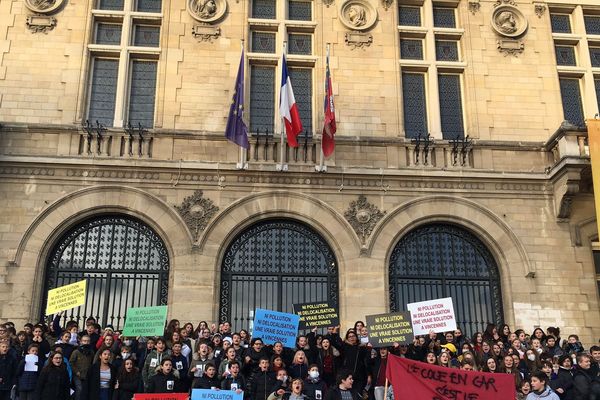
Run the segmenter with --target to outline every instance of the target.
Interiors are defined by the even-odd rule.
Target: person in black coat
[[[315,400],[324,400],[327,394],[327,386],[325,382],[320,378],[319,366],[316,364],[311,364],[309,367],[308,377],[304,381],[303,393],[309,398]]]
[[[572,400],[572,389],[573,383],[572,364],[571,357],[567,355],[562,355],[564,356],[559,357],[558,364],[559,362],[559,368],[557,373],[553,379],[549,383],[551,389],[555,391],[559,396],[563,400]]]
[[[594,375],[591,369],[591,357],[586,354],[581,354],[577,356],[577,362],[578,366],[574,372],[573,381],[573,400],[595,400],[600,399],[600,381],[599,377]]]
[[[236,360],[229,362],[228,367],[228,372],[226,377],[222,380],[221,385],[221,389],[226,390],[233,390],[239,393],[242,391],[246,391],[246,382],[244,378],[241,374],[241,370],[240,363]]]
[[[70,400],[70,381],[67,369],[63,362],[63,355],[57,352],[55,353],[51,353],[48,364],[43,368],[38,379],[36,387],[35,398],[38,400]]]
[[[259,364],[259,370],[252,375],[249,385],[250,387],[250,395],[253,400],[267,400],[276,381],[276,379],[273,373],[269,371],[269,359],[265,357],[260,359]]]
[[[361,393],[371,378],[368,373],[367,363],[370,356],[370,351],[364,346],[359,346],[358,338],[356,332],[349,330],[346,335],[344,343],[341,350],[343,362],[342,363],[342,369],[350,371],[354,382],[353,389],[359,393]]]
[[[39,364],[39,357],[37,356],[38,350],[38,346],[34,344],[28,346],[28,355],[32,358],[37,358],[36,366],[37,370],[33,371],[25,371],[26,359],[21,360],[17,368],[17,374],[16,381],[19,394],[19,400],[33,400],[41,368]]]
[[[10,393],[12,388],[16,381],[16,373],[15,375],[17,364],[16,359],[9,355],[9,345],[7,341],[2,341],[4,342],[0,342],[0,399],[4,400],[10,398]]]
[[[89,370],[86,380],[86,388],[83,393],[87,393],[87,400],[109,400],[112,398],[117,376],[117,370],[110,362],[112,355],[111,351],[108,349],[104,349],[100,355],[98,362],[92,365]],[[108,381],[103,380],[103,374],[105,379],[108,378]]]
[[[113,400],[131,400],[136,393],[144,393],[141,373],[138,368],[135,367],[133,359],[129,358],[124,361],[123,366],[117,376],[117,380],[113,397]]]
[[[212,389],[217,388],[217,389],[221,387],[221,382],[217,376],[217,372],[216,367],[213,363],[209,363],[205,365],[204,374],[200,377],[195,379],[192,387],[196,389]]]
[[[343,370],[338,374],[337,381],[336,379],[337,384],[334,388],[330,388],[327,393],[326,400],[341,400],[346,397],[347,394],[351,395],[353,400],[363,400],[359,394],[353,387],[354,380],[351,372],[347,370]]]
[[[146,389],[146,393],[181,393],[182,389],[177,371],[173,369],[172,360],[166,357],[162,359],[160,366],[157,369],[157,373],[149,379],[148,385]]]

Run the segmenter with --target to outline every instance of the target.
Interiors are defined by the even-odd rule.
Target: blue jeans
[[[101,388],[100,391],[100,400],[110,400],[110,389],[106,388]]]

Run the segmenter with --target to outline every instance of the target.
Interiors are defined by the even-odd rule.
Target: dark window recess
[[[503,312],[499,271],[493,256],[483,242],[469,231],[451,224],[436,223],[421,226],[407,233],[394,248],[390,257],[389,274],[390,307],[392,311],[404,311],[408,303],[446,297],[452,297],[457,321],[467,338],[477,331],[482,331],[488,322],[500,326],[503,322]]]
[[[576,66],[576,61],[575,50],[574,46],[555,45],[555,50],[557,65],[564,66]],[[591,48],[590,51],[591,53]]]
[[[589,49],[590,53],[590,56],[592,67],[600,67],[600,47],[590,47]]]
[[[464,129],[460,79],[460,75],[452,74],[439,74],[438,81],[440,105],[440,113],[443,138],[447,140],[464,137]]]
[[[234,332],[248,327],[254,317],[254,309],[259,308],[293,313],[293,304],[309,302],[327,302],[335,309],[338,304],[338,269],[334,253],[327,243],[319,234],[309,227],[293,220],[278,219],[263,221],[251,226],[239,234],[228,247],[224,255],[221,270],[219,321],[230,321]]]
[[[416,137],[420,134],[426,137],[427,133],[427,115],[426,106],[425,83],[425,75],[418,73],[402,73],[403,110],[405,135],[410,138]]]
[[[136,9],[136,11],[143,12],[161,13],[162,4],[161,0],[137,0]]]
[[[107,127],[112,127],[114,118],[115,109],[116,91],[119,60],[109,59],[94,59],[92,70],[92,81],[90,95],[90,102],[88,115],[88,119],[93,125],[97,121]]]
[[[571,33],[571,27],[570,16],[567,14],[551,14],[551,27],[553,33]]]
[[[302,136],[306,133],[309,137],[313,135],[312,122],[312,70],[307,68],[289,68],[289,76],[292,83],[295,98],[298,108],[303,127]]]
[[[276,0],[252,0],[252,18],[272,19],[276,18]]]
[[[312,1],[298,1],[292,0],[287,4],[289,5],[288,12],[288,20],[312,21]]]
[[[274,53],[275,51],[276,34],[268,32],[252,32],[252,51],[259,53]]]
[[[436,48],[436,61],[459,61],[458,44],[456,41],[436,40],[435,44]]]
[[[266,130],[273,134],[274,114],[275,102],[274,104],[275,90],[274,84],[275,76],[275,71],[274,67],[255,66],[251,66],[250,89],[250,129],[253,134],[258,130],[262,133]]]
[[[147,128],[153,128],[156,86],[157,66],[157,62],[134,60],[132,64],[131,84],[129,102],[129,111],[128,118],[132,125],[136,126],[140,123]]]
[[[447,28],[456,28],[456,16],[454,8],[433,7],[434,27]]]
[[[97,23],[96,26],[95,38],[94,43],[96,44],[119,45],[121,40],[122,25],[116,24]]]
[[[593,251],[593,259],[595,267],[596,274],[600,275],[600,251]]]
[[[597,100],[599,110],[600,108],[600,79],[596,79],[594,80],[595,84],[595,89]]]
[[[291,54],[308,55],[312,54],[312,35],[308,34],[291,34],[291,32],[288,36],[288,52]]]
[[[134,30],[134,46],[151,47],[158,47],[160,40],[160,27],[156,26],[139,25],[135,25]]]
[[[400,39],[400,48],[401,58],[404,59],[419,60],[423,60],[423,47],[422,40],[416,39]]]
[[[420,7],[403,6],[399,6],[399,25],[406,26],[421,26],[421,11]]]
[[[99,0],[98,4],[98,8],[104,10],[112,10],[116,11],[119,10],[123,10],[124,6],[124,4],[123,0]]]
[[[569,122],[578,126],[583,126],[584,120],[582,103],[579,79],[567,78],[560,78],[560,86],[564,117]]]
[[[63,324],[73,319],[83,326],[87,317],[95,317],[101,326],[112,324],[117,331],[123,327],[127,309],[134,307],[144,307],[168,304],[169,258],[168,252],[161,238],[148,226],[142,222],[129,216],[113,215],[104,215],[86,221],[78,225],[61,237],[50,253],[46,266],[45,291],[85,279],[87,283],[86,300],[85,304],[70,310],[63,316]],[[44,304],[40,310],[46,309]],[[41,321],[46,316],[41,315]]]
[[[584,20],[586,31],[587,34],[600,35],[600,16],[596,15],[586,15],[585,17],[584,15]]]

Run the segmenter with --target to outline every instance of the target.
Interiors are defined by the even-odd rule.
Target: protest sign
[[[515,395],[515,384],[514,377],[509,374],[486,373],[475,371],[466,371],[448,368],[390,355],[388,356],[386,376],[393,388],[395,399],[401,400],[405,399],[416,400],[488,400],[513,399]]]
[[[295,304],[293,305],[294,313],[300,316],[299,329],[307,329],[315,327],[327,327],[339,325],[339,318],[337,310],[325,302],[317,302],[313,303],[307,303]]]
[[[281,342],[286,347],[294,348],[297,334],[300,317],[298,315],[262,309],[256,309],[253,324],[252,338],[261,338],[264,344],[273,344],[277,342]]]
[[[220,390],[198,389],[192,389],[192,393],[191,400],[243,400],[244,395],[243,392],[239,394],[235,391],[227,390]]]
[[[166,317],[167,317],[167,306],[152,306],[154,307],[132,308],[128,308],[126,316],[125,325],[123,331],[123,336],[162,336],[164,333]]]
[[[437,333],[442,332],[451,331],[456,329],[456,322],[453,305],[452,298],[445,298],[408,304],[407,307],[411,316],[414,335],[425,335],[432,331]]]
[[[188,400],[189,398],[188,393],[165,393],[161,394],[134,394],[133,400]]]
[[[86,280],[82,280],[74,283],[49,290],[48,293],[46,311],[46,315],[50,315],[62,311],[66,310],[85,304],[86,292]]]
[[[395,343],[406,344],[412,343],[414,337],[409,312],[395,312],[397,313],[382,314],[366,316],[366,321],[369,334],[369,340],[373,347],[382,347],[392,345]]]

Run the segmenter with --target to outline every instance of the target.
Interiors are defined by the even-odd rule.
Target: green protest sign
[[[138,336],[162,336],[164,333],[165,323],[167,316],[167,306],[152,306],[154,307],[133,308],[129,308],[127,312],[125,324],[123,331],[123,336],[127,336],[131,337]]]

